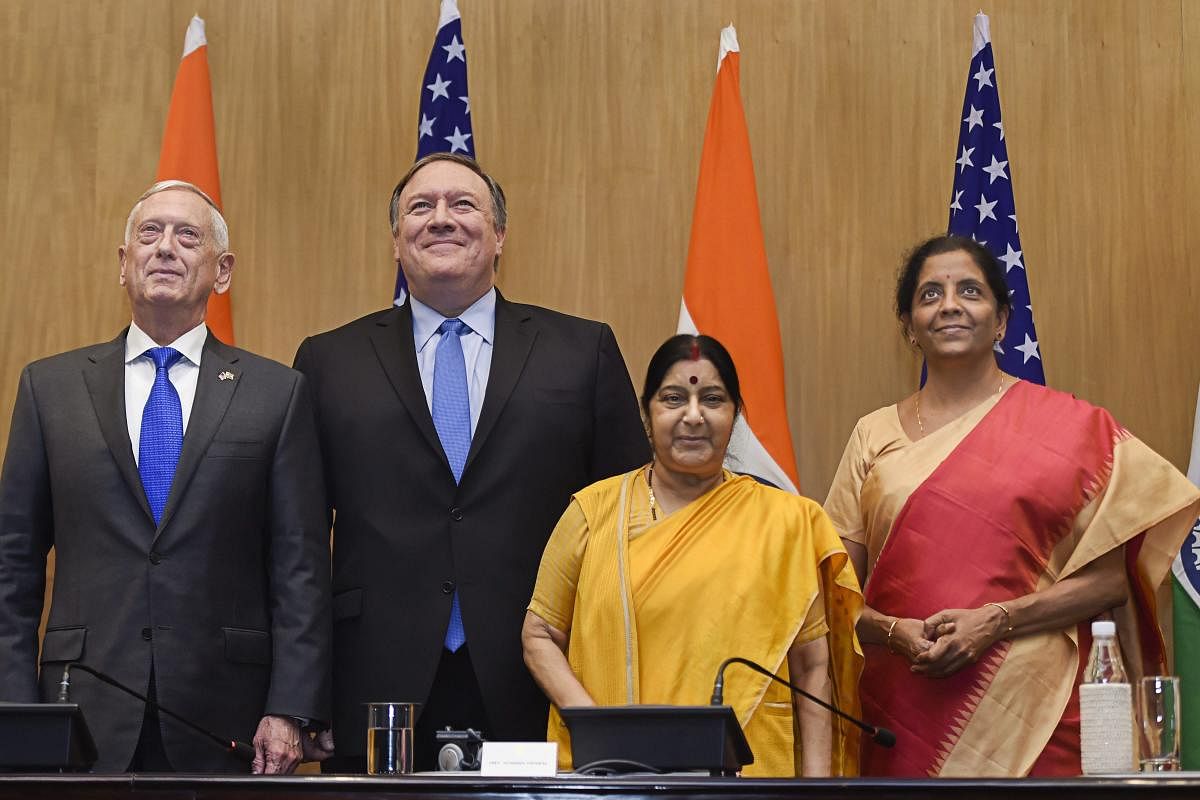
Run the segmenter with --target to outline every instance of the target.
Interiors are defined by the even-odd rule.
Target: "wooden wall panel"
[[[607,0],[462,0],[477,150],[510,195],[511,227],[499,284],[508,296],[610,321],[637,382],[656,343],[674,331],[703,129],[712,87],[719,28],[734,20],[742,43],[742,84],[786,355],[790,415],[805,491],[822,498],[855,418],[912,390],[918,366],[902,345],[891,311],[891,284],[904,249],[944,227],[976,3],[930,0],[835,2],[776,0]],[[385,210],[391,187],[413,158],[419,85],[437,17],[437,0],[207,0],[199,4],[170,0],[8,0],[0,6],[0,438],[4,436],[20,366],[33,358],[114,335],[127,319],[114,257],[129,204],[153,178],[161,133],[187,20],[195,10],[207,18],[224,198],[236,253],[235,322],[239,344],[288,362],[301,338],[385,305],[394,280]],[[1194,348],[1200,337],[1200,273],[1185,261],[1194,246],[1198,68],[1184,55],[1200,34],[1197,0],[995,0],[989,8],[1025,253],[1050,383],[1102,404],[1179,466],[1185,464],[1200,363]]]

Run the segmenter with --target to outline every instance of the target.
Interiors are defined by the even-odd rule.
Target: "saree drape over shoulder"
[[[923,619],[945,608],[974,608],[1044,590],[1116,548],[1124,546],[1130,600],[1114,614],[1131,677],[1165,671],[1164,647],[1154,613],[1154,588],[1162,581],[1200,507],[1200,496],[1184,476],[1123,428],[1106,411],[1063,393],[1022,382],[916,443],[906,439],[894,405],[862,418],[852,435],[825,506],[840,534],[867,547],[866,604],[885,615]],[[1090,642],[1087,620],[1077,626],[996,642],[976,663],[947,678],[934,679],[911,673],[907,660],[881,646],[867,646],[862,699],[865,718],[894,729],[899,742],[892,752],[863,743],[863,775],[930,776],[1079,775],[1078,676]]]
[[[599,482],[578,493],[552,535],[539,574],[529,610],[569,635],[568,662],[596,704],[707,704],[719,662],[733,655],[747,657],[786,677],[789,646],[828,635],[834,704],[856,715],[862,656],[854,630],[863,601],[845,549],[825,514],[816,503],[727,473],[725,482],[687,506],[657,521],[652,520],[642,469]],[[792,776],[799,762],[788,689],[736,665],[726,673],[725,698],[735,711],[756,757],[746,775]],[[832,774],[857,774],[858,737],[849,724],[833,719]],[[551,709],[547,738],[560,744],[560,765],[570,766],[569,734],[555,708]]]

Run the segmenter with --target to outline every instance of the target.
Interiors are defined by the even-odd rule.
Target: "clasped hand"
[[[974,609],[945,609],[923,620],[908,618],[899,620],[893,630],[892,649],[910,662],[912,671],[929,677],[947,677],[976,661],[1000,637],[1002,612],[990,605]]]

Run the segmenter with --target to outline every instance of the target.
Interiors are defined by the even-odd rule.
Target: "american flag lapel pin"
[[[219,373],[218,378],[221,381],[227,381],[235,379],[235,374],[227,370]]]

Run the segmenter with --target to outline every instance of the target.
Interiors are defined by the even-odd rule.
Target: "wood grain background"
[[[638,385],[650,354],[676,324],[696,176],[721,27],[733,20],[742,45],[742,84],[785,351],[790,419],[804,492],[822,500],[855,419],[912,391],[919,366],[903,346],[891,309],[891,284],[905,249],[945,227],[960,113],[968,69],[975,0],[461,0],[477,154],[510,197],[510,228],[499,283],[508,297],[611,322]],[[196,11],[207,20],[224,201],[238,260],[233,284],[237,344],[289,363],[301,338],[387,305],[394,277],[386,215],[390,188],[414,158],[419,86],[439,14],[437,0],[3,0],[0,5],[0,442],[4,441],[19,369],[32,359],[114,336],[129,318],[115,259],[128,207],[153,178],[166,110],[188,20]],[[1185,468],[1200,367],[1200,270],[1187,259],[1197,252],[1197,167],[1200,19],[1198,0],[993,0],[988,7],[1025,256],[1049,384],[1108,407],[1124,424],[1179,466]]]

